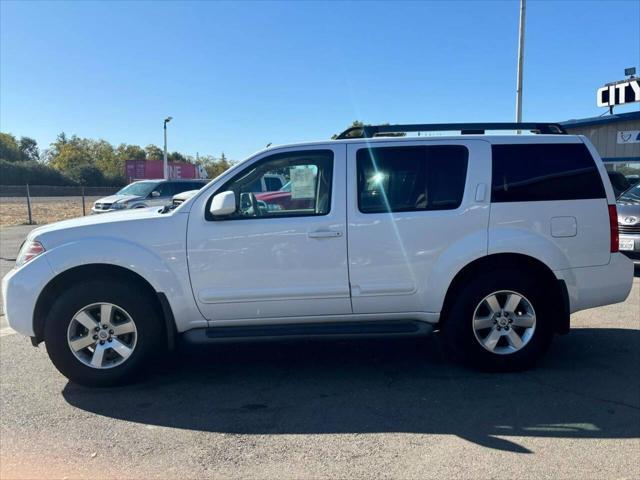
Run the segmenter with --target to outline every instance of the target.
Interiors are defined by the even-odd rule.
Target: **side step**
[[[429,335],[433,330],[433,325],[420,321],[362,321],[360,322],[343,322],[249,326],[237,326],[213,327],[189,330],[182,335],[182,339],[188,343],[202,344],[207,343],[215,343],[223,341],[254,340],[268,340],[321,337],[342,338],[369,336],[402,336]]]

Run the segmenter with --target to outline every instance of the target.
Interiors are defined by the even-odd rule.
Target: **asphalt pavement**
[[[0,478],[373,478],[601,478],[634,479],[640,476],[640,278],[635,277],[633,290],[627,302],[582,312],[572,316],[572,333],[558,338],[537,369],[515,374],[485,374],[454,366],[444,358],[437,334],[425,339],[287,342],[227,345],[170,354],[140,382],[127,387],[91,390],[70,383],[52,367],[44,347],[32,348],[28,339],[10,332],[0,337]],[[1,229],[3,275],[28,228]]]

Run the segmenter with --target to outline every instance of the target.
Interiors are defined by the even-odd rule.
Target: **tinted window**
[[[217,192],[230,191],[235,192],[237,209],[235,213],[224,218],[258,218],[292,216],[325,215],[330,212],[331,200],[331,190],[333,174],[333,152],[325,150],[313,151],[291,152],[273,155],[255,163],[234,177]],[[263,192],[258,186],[264,184],[269,187],[268,179],[276,180],[277,184],[273,190]],[[291,188],[286,191],[279,191],[282,186],[281,178],[290,183]]]
[[[455,209],[460,206],[463,197],[468,159],[468,149],[462,146],[409,146],[407,147],[389,147],[362,149],[357,152],[358,202],[360,212],[367,213]]]
[[[188,182],[175,182],[173,183],[174,187],[174,192],[175,194],[194,189],[192,183]]]
[[[266,191],[276,191],[281,189],[282,185],[282,183],[278,177],[265,177],[264,179],[265,181]]]
[[[160,182],[154,189],[154,191],[158,191],[160,193],[159,197],[169,197],[173,195],[174,194],[174,190],[173,188],[174,182]]]
[[[492,182],[492,202],[535,201],[604,198],[605,194],[601,178],[594,161],[585,145],[581,144],[522,144],[518,145],[493,145],[492,150],[493,161]]]

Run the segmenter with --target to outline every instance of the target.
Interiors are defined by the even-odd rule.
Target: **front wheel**
[[[150,299],[142,297],[132,285],[112,280],[102,280],[77,284],[70,287],[56,300],[47,317],[45,327],[45,342],[48,354],[57,369],[70,380],[86,386],[108,386],[126,383],[134,378],[161,346],[162,323]]]
[[[547,349],[553,336],[554,311],[544,287],[535,278],[523,272],[504,270],[477,276],[454,292],[449,311],[442,330],[446,347],[455,358],[469,365],[483,370],[500,371],[522,370],[533,366]]]

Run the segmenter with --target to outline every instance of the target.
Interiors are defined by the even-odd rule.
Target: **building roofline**
[[[617,122],[636,120],[640,120],[640,111],[635,111],[633,112],[629,112],[609,115],[601,117],[593,117],[581,119],[573,119],[562,122],[558,123],[565,128],[573,128],[607,124]]]

